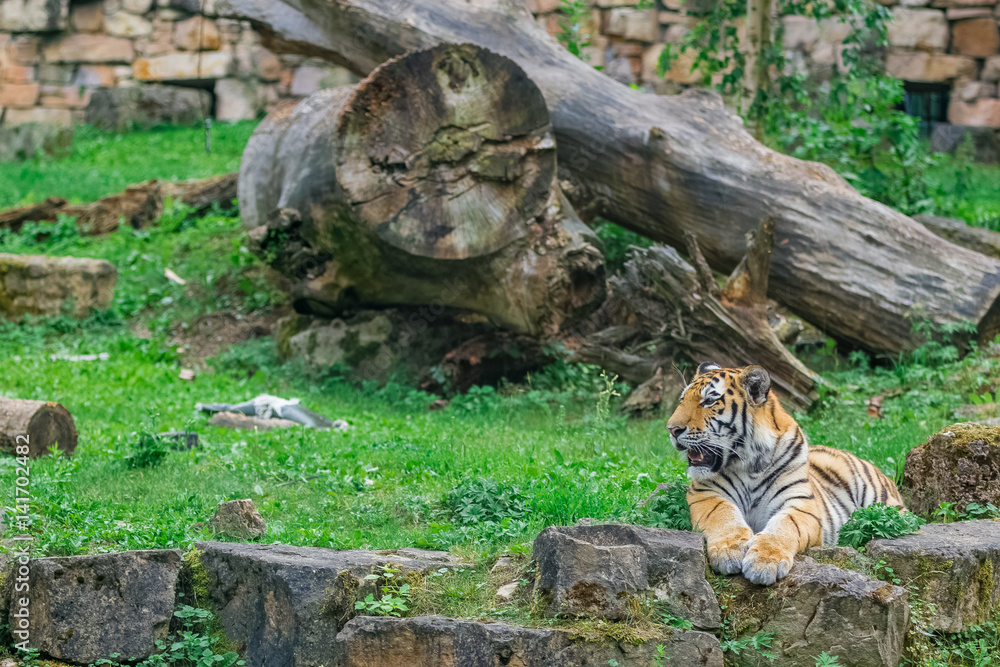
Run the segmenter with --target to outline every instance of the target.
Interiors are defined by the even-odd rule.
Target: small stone
[[[195,378],[195,371],[192,369],[181,369],[178,376],[180,380],[189,381],[193,381]]]
[[[497,604],[507,604],[512,600],[521,582],[515,581],[500,586],[497,590],[495,598]]]
[[[124,11],[119,11],[112,15],[107,17],[105,21],[107,33],[114,36],[131,38],[140,37],[144,37],[150,35],[153,30],[153,26],[151,22],[137,15]]]
[[[73,28],[78,32],[99,33],[104,29],[104,5],[99,2],[91,2],[86,4],[74,4],[71,9],[70,14],[70,21]]]
[[[818,21],[811,17],[796,15],[782,16],[782,21],[785,30],[782,45],[786,50],[803,50],[807,52],[811,51],[815,43],[819,40],[820,33]]]
[[[927,524],[917,533],[890,540],[874,540],[867,545],[867,552],[875,561],[884,560],[905,585],[918,584],[922,601],[929,603],[926,620],[933,629],[943,632],[960,632],[991,619],[993,610],[1000,600],[1000,588],[995,581],[995,573],[1000,572],[1000,522],[980,520],[945,524]]]
[[[265,432],[277,429],[292,428],[301,425],[294,421],[282,419],[266,419],[237,412],[224,412],[215,413],[207,422],[208,425],[224,428]]]
[[[0,31],[11,32],[48,32],[65,30],[68,26],[69,0],[2,0],[0,4]]]
[[[103,65],[84,65],[78,69],[72,83],[77,86],[104,87],[111,87],[115,85],[117,81],[114,67]]]
[[[947,48],[949,39],[949,30],[948,23],[943,12],[935,9],[913,9],[901,7],[893,10],[893,18],[888,24],[888,39],[890,45],[896,47],[929,51],[943,51]]]
[[[961,20],[973,18],[992,17],[993,13],[989,8],[981,7],[973,7],[971,8],[951,8],[947,9],[946,16],[949,21]]]
[[[319,90],[354,83],[354,77],[345,68],[322,66],[305,65],[298,68],[291,83],[291,94],[295,96],[304,96],[309,95]]]
[[[19,84],[11,83],[0,84],[0,107],[18,107],[25,108],[34,106],[39,98],[40,87],[38,83]]]
[[[133,50],[131,40],[118,37],[78,33],[59,38],[47,44],[44,49],[45,60],[51,63],[69,62],[104,63],[116,62],[127,63],[133,59]]]
[[[1000,81],[1000,56],[993,56],[985,61],[981,77],[985,81]]]
[[[659,18],[655,9],[616,8],[611,10],[605,31],[605,34],[619,36],[625,39],[652,43],[659,39]]]
[[[992,18],[977,18],[957,21],[952,26],[952,52],[956,54],[975,57],[987,57],[997,54],[1000,49],[1000,34],[996,20]]]
[[[219,534],[240,539],[251,539],[263,536],[266,532],[266,523],[250,499],[227,501],[218,506],[209,521],[209,525]]]
[[[918,52],[890,51],[887,58],[886,71],[890,76],[910,81],[935,82],[941,82],[964,78],[976,78],[977,64],[974,58],[955,55]]]
[[[5,118],[5,125],[10,127],[28,123],[35,123],[70,128],[73,124],[73,117],[70,110],[38,107],[31,108],[7,108]]]
[[[236,79],[221,79],[215,82],[216,106],[216,117],[221,121],[236,121],[256,118],[262,109],[262,103],[258,86],[252,81]]]
[[[151,8],[153,4],[153,0],[122,0],[122,9],[123,9],[134,14],[141,15],[146,14]]]
[[[133,72],[136,79],[143,81],[158,81],[204,79],[217,79],[226,77],[234,64],[232,54],[225,52],[207,52],[202,54],[192,53],[176,53],[150,58],[140,58],[133,63]]]
[[[196,16],[175,24],[174,43],[181,51],[214,51],[221,48],[222,43],[219,31],[214,21]]]
[[[255,58],[257,76],[264,81],[279,81],[282,69],[281,63],[276,55],[260,46],[254,54]]]
[[[129,88],[121,87],[122,72],[116,74],[120,85],[115,88],[101,88],[94,91],[86,111],[86,123],[107,129],[118,129],[130,127],[149,127],[164,123],[181,124],[190,124],[201,119],[204,109],[208,107],[210,94],[206,91],[169,85],[147,85]]]

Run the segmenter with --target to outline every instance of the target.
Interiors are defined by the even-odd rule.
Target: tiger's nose
[[[677,438],[684,433],[687,429],[687,427],[681,426],[667,426],[668,430],[673,437]]]

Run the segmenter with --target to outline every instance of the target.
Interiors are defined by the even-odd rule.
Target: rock
[[[954,93],[964,102],[972,103],[981,98],[988,98],[996,96],[997,88],[996,84],[983,81],[960,81],[956,83]]]
[[[72,143],[73,133],[71,129],[57,125],[45,123],[25,123],[16,125],[0,125],[0,162],[10,162],[28,160],[40,154],[57,154],[68,151]]]
[[[16,321],[26,315],[59,315],[69,308],[74,317],[85,317],[93,310],[106,310],[111,306],[117,275],[116,268],[109,262],[97,259],[19,255],[0,253],[0,315]]]
[[[99,87],[113,87],[117,82],[117,77],[113,66],[95,65],[90,66],[86,65],[80,67],[76,72],[71,82],[76,86]]]
[[[91,2],[84,4],[74,4],[70,10],[70,23],[75,31],[80,32],[98,33],[103,31],[104,27],[104,4],[99,2]]]
[[[1000,504],[1000,427],[961,423],[947,427],[907,454],[902,485],[911,494],[906,505],[916,514],[926,514],[937,509],[942,502],[952,502],[963,509],[971,502]]]
[[[216,118],[221,121],[232,121],[252,119],[256,118],[262,109],[260,91],[257,84],[251,81],[238,79],[221,79],[215,82],[216,106]]]
[[[973,18],[993,17],[993,14],[989,7],[973,7],[969,8],[948,8],[946,12],[946,16],[949,21],[954,21]]]
[[[4,83],[0,85],[0,107],[20,107],[22,108],[34,106],[38,100],[40,87],[38,83],[28,83],[22,84],[8,83]]]
[[[810,547],[804,554],[821,564],[831,564],[843,569],[853,570],[860,559],[860,553],[855,549],[851,547],[831,546]]]
[[[943,632],[959,632],[992,619],[994,610],[1000,599],[1000,588],[996,581],[996,573],[1000,573],[1000,522],[981,520],[942,524],[926,524],[918,533],[890,540],[874,540],[867,545],[867,554],[875,560],[884,560],[905,585],[918,584],[921,599],[932,606],[928,607],[926,620],[931,628]]]
[[[165,123],[184,125],[192,124],[201,120],[204,110],[210,108],[211,96],[207,91],[177,86],[157,85],[147,85],[134,87],[99,89],[94,91],[86,111],[86,122],[101,128],[121,130],[134,127],[146,128]]]
[[[153,0],[122,0],[122,8],[126,11],[140,15],[147,13],[152,8]]]
[[[981,77],[985,81],[1000,81],[1000,56],[994,56],[989,58],[985,61]]]
[[[621,667],[651,667],[658,646],[664,646],[659,659],[663,665],[722,667],[723,659],[718,639],[707,633],[694,631],[686,632],[665,627],[663,637],[652,637],[639,645],[608,640],[579,641],[569,632],[550,629],[523,628],[500,623],[483,623],[432,616],[404,618],[394,618],[361,616],[352,619],[336,637],[334,667],[383,667],[390,665],[413,667],[497,667],[503,665],[522,667],[568,667],[617,665]]]
[[[894,47],[932,51],[943,51],[947,49],[949,38],[949,28],[944,12],[934,9],[913,9],[900,7],[894,9],[892,13],[892,19],[888,24],[888,36],[889,44]]]
[[[235,412],[223,411],[215,414],[207,421],[207,425],[238,430],[248,430],[266,432],[271,430],[295,427],[301,425],[296,422],[289,420],[277,418],[267,419]]]
[[[611,10],[605,33],[611,35],[619,36],[629,40],[648,42],[656,42],[659,38],[659,24],[657,11],[653,8],[645,9],[626,8],[622,7]]]
[[[186,51],[214,51],[220,49],[222,44],[220,33],[214,21],[196,16],[176,23],[174,34],[174,43],[179,50]]]
[[[11,32],[48,32],[64,30],[68,28],[69,0],[0,0],[0,31]]]
[[[28,123],[52,125],[68,129],[73,126],[73,113],[68,109],[57,109],[37,107],[23,109],[7,108],[5,118],[5,126],[10,127]]]
[[[995,18],[979,18],[956,21],[952,28],[952,43],[951,50],[954,54],[976,57],[986,57],[996,55],[1000,49],[1000,33]]]
[[[519,580],[505,584],[499,587],[496,592],[495,601],[498,605],[508,604],[514,597],[520,584]]]
[[[140,81],[174,81],[223,78],[228,76],[234,65],[233,55],[229,52],[216,51],[203,53],[175,53],[154,57],[137,59],[133,64],[133,76]]]
[[[782,42],[783,48],[787,50],[802,50],[808,52],[812,50],[813,46],[818,40],[820,35],[819,24],[815,18],[798,15],[782,16],[782,21],[785,31]]]
[[[784,667],[815,667],[815,657],[824,651],[837,658],[842,667],[899,667],[909,613],[906,589],[831,565],[821,565],[807,556],[798,556],[790,574],[773,586],[756,586],[739,577],[730,579],[732,598],[726,603],[730,626],[739,637],[749,637],[761,632],[773,633],[772,651],[776,656],[775,664]],[[751,652],[743,652],[733,660],[738,665],[756,665],[757,656]]]
[[[318,90],[356,83],[356,78],[347,70],[341,67],[304,65],[297,69],[291,83],[290,93],[294,96],[305,96],[310,95]]]
[[[137,37],[144,37],[150,35],[153,30],[152,23],[141,17],[125,11],[119,11],[106,18],[105,23],[105,28],[108,34],[115,36],[132,38]]]
[[[970,226],[963,220],[944,218],[927,214],[919,214],[913,218],[919,222],[935,234],[956,244],[995,258],[1000,258],[1000,233],[984,228]],[[978,406],[973,405],[963,406],[957,410],[964,418],[974,421],[992,418],[1000,416],[1000,405],[992,403]],[[998,156],[994,155],[993,163]]]
[[[948,122],[959,125],[1000,128],[1000,99],[980,99],[973,103],[969,103],[954,98],[949,102],[948,113]]]
[[[536,591],[548,616],[566,615],[617,620],[624,618],[630,598],[645,597],[659,600],[672,615],[688,620],[697,627],[707,629],[718,628],[720,623],[720,608],[706,577],[706,561],[703,536],[694,533],[617,524],[590,526],[548,527],[535,539],[532,555],[538,564]]]
[[[218,505],[208,523],[218,534],[239,539],[250,539],[260,537],[266,534],[266,523],[250,499],[227,501]]]
[[[886,63],[886,73],[894,77],[910,81],[931,82],[939,82],[948,81],[960,78],[976,78],[977,67],[975,59],[959,55],[933,54],[920,52],[890,51]]]
[[[329,667],[337,664],[333,639],[341,627],[355,614],[354,603],[376,590],[375,582],[365,581],[364,576],[377,572],[379,566],[391,564],[404,575],[411,573],[425,574],[443,568],[441,560],[381,555],[367,551],[342,551],[309,547],[209,542],[200,542],[195,547],[201,552],[198,558],[207,573],[212,599],[222,628],[228,638],[239,646],[248,666],[291,665],[298,667]]]
[[[158,651],[154,642],[166,640],[175,605],[175,588],[181,568],[181,555],[179,550],[151,550],[68,557],[39,558],[30,560],[28,608],[30,623],[29,645],[58,660],[87,664],[119,654],[122,660],[141,660]],[[11,598],[12,602],[18,598],[16,591]]]
[[[50,63],[74,63],[78,62],[93,63],[130,63],[133,58],[133,50],[132,41],[124,38],[82,33],[64,36],[46,44],[44,51],[46,61]]]

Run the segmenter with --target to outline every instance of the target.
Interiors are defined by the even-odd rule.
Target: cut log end
[[[73,417],[65,407],[53,402],[36,401],[0,398],[0,451],[14,455],[23,455],[23,448],[19,452],[18,447],[27,446],[27,455],[32,458],[46,455],[51,447],[55,446],[67,456],[72,455],[76,448],[78,437]]]
[[[412,255],[442,259],[466,259],[492,253],[527,233],[525,222],[543,214],[556,170],[555,144],[551,134],[548,111],[540,91],[513,61],[473,45],[445,45],[395,58],[380,66],[357,88],[338,122],[338,176],[358,216],[384,241]]]

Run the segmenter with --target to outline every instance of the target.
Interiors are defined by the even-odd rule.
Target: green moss
[[[209,587],[209,575],[201,560],[203,552],[193,547],[183,558],[184,563],[183,567],[187,570],[187,577],[193,597],[193,606],[211,610],[208,604],[210,598]]]
[[[992,601],[995,583],[993,565],[990,559],[986,558],[983,564],[978,567],[976,572],[974,578],[978,587],[978,592],[979,602],[977,606],[977,615],[976,622],[980,623],[990,620],[993,610],[994,612]]]

